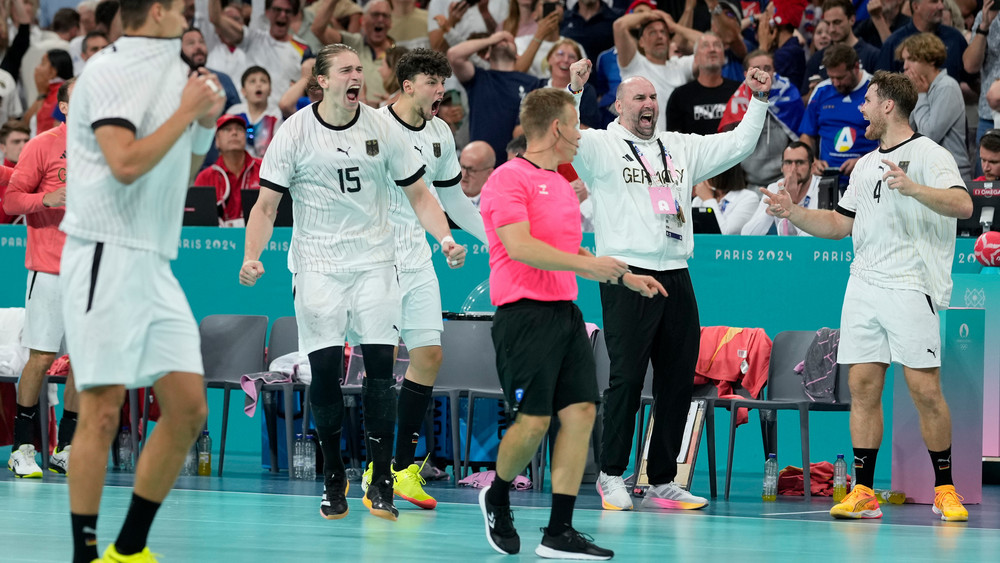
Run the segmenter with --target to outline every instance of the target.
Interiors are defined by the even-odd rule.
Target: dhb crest
[[[366,151],[367,155],[373,157],[379,155],[379,148],[378,141],[374,139],[365,141]]]

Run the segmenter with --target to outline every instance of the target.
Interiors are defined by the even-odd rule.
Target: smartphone
[[[465,0],[465,2],[468,6],[472,6],[477,4],[480,1],[478,0]]]
[[[556,11],[557,7],[559,6],[559,2],[544,2],[542,6],[542,17],[544,18],[548,16],[553,12]]]

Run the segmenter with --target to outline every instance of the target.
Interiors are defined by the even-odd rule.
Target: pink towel
[[[262,372],[258,373],[241,375],[240,384],[246,395],[245,399],[244,410],[245,414],[250,417],[254,416],[257,404],[257,400],[261,389],[264,384],[283,383],[288,383],[292,382],[292,378],[289,374],[282,372]]]
[[[496,475],[494,470],[482,472],[476,472],[459,481],[460,485],[476,488],[484,488],[492,484]],[[511,487],[515,490],[520,491],[532,489],[532,483],[528,478],[522,475],[518,475],[512,482]]]

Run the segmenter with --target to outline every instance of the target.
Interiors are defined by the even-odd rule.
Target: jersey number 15
[[[351,167],[344,169],[338,169],[338,174],[341,193],[355,193],[361,190],[359,177],[356,175],[360,168],[356,167]]]

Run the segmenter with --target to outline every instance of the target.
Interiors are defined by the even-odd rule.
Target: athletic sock
[[[400,391],[397,402],[397,416],[398,432],[396,437],[394,469],[398,471],[406,468],[414,462],[414,454],[419,436],[419,431],[423,424],[433,389],[433,386],[427,386],[404,379]]]
[[[938,452],[928,450],[931,457],[935,479],[935,487],[953,484],[951,468],[951,446],[946,449]]]
[[[392,480],[391,467],[393,434],[389,434],[369,432],[367,434],[368,457],[373,466],[372,480],[385,479]]]
[[[61,451],[71,444],[73,436],[75,432],[78,417],[78,413],[64,409],[62,418],[59,425],[58,432],[58,450]]]
[[[149,531],[160,504],[143,498],[133,493],[131,503],[126,518],[119,535],[115,542],[115,549],[122,555],[130,555],[138,553],[145,548]]]
[[[74,552],[73,563],[89,563],[99,558],[97,546],[97,534],[96,530],[98,515],[86,515],[71,513],[71,524],[74,546]]]
[[[505,506],[510,504],[509,497],[509,493],[511,482],[509,481],[505,481],[496,475],[487,493],[487,499],[493,506]]]
[[[342,431],[338,429],[336,432],[324,432],[324,429],[317,428],[317,432],[323,457],[323,461],[324,473],[326,477],[336,476],[341,477],[345,476],[346,470],[343,461],[341,447],[341,439]]]
[[[560,494],[553,493],[552,498],[552,505],[548,527],[546,533],[551,537],[557,536],[561,534],[566,530],[572,528],[572,519],[575,502],[577,497],[572,495]]]
[[[35,427],[38,410],[38,403],[27,407],[17,404],[17,413],[14,422],[14,431],[12,451],[17,449],[24,444],[34,444]]]
[[[855,484],[873,488],[874,478],[874,471],[878,449],[854,448]]]

